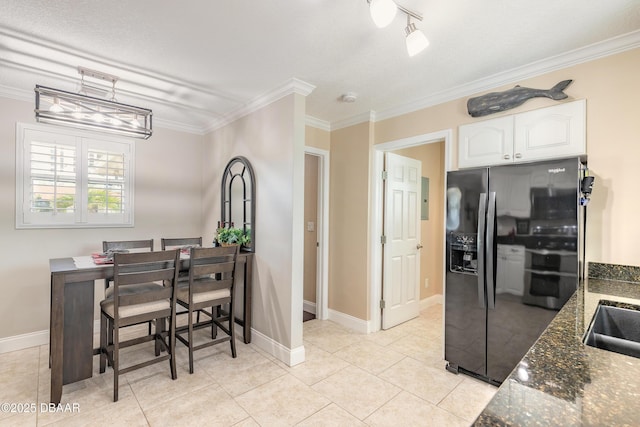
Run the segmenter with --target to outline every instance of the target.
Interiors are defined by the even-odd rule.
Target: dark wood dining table
[[[86,261],[79,267],[72,257],[62,258],[50,259],[51,287],[50,314],[50,345],[49,362],[51,370],[51,390],[50,403],[60,404],[63,385],[91,378],[93,370],[93,356],[98,352],[93,348],[95,292],[95,280],[113,278],[113,264],[96,265]],[[243,285],[235,287],[243,289],[242,304],[242,312],[240,316],[235,316],[235,322],[243,327],[243,338],[245,343],[251,343],[251,293],[253,252],[240,252],[237,260],[243,274],[238,276],[236,280],[242,278]],[[188,270],[188,258],[181,261],[181,270]],[[92,257],[76,257],[85,260]]]

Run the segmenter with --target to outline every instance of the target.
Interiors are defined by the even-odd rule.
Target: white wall
[[[161,237],[198,236],[202,230],[202,152],[204,137],[190,134],[155,128],[154,135],[148,140],[136,140],[135,213],[135,228],[15,230],[15,122],[34,123],[33,103],[0,98],[0,293],[0,352],[4,338],[49,330],[49,302],[50,288],[49,259],[87,254],[101,250],[101,240],[116,240],[154,238],[159,250]],[[101,292],[103,284],[98,282],[96,289]]]
[[[235,156],[245,156],[251,163],[254,169],[256,182],[256,250],[253,268],[253,328],[258,336],[279,348],[271,351],[288,353],[302,346],[302,277],[303,253],[301,233],[303,220],[304,108],[304,96],[292,94],[213,132],[207,136],[207,143],[203,157],[203,177],[205,184],[203,198],[204,231],[206,235],[213,235],[217,222],[220,218],[220,186],[222,173],[228,161]]]

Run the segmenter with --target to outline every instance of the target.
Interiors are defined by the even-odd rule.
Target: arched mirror
[[[239,156],[230,160],[225,169],[222,180],[221,189],[221,223],[223,227],[229,227],[242,228],[250,237],[251,242],[243,246],[243,250],[253,252],[255,247],[255,178],[252,166],[245,157]]]

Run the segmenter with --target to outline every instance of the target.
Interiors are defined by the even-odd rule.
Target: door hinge
[[[386,170],[383,170],[381,174],[381,176],[382,180],[386,180],[388,175]]]
[[[385,309],[386,305],[384,300],[380,300],[380,307],[381,309]]]
[[[381,244],[384,245],[387,243],[387,240],[385,235],[382,235],[380,239]]]

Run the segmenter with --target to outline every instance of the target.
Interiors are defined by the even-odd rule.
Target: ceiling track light
[[[147,139],[152,135],[152,111],[146,108],[138,107],[117,102],[115,96],[115,85],[118,79],[114,76],[78,66],[78,72],[81,76],[80,88],[79,93],[75,93],[47,87],[36,85],[35,90],[35,114],[37,122],[42,122],[111,133],[131,137]],[[96,93],[96,88],[89,85],[84,80],[85,76],[107,81],[111,83],[111,89],[107,92],[109,99],[101,98],[87,95],[87,93]]]
[[[382,28],[386,27],[392,22],[395,17],[397,13],[398,7],[393,0],[367,0],[370,6],[370,14],[372,19],[377,27]]]
[[[407,18],[407,26],[405,27],[406,45],[409,56],[413,56],[425,49],[430,43],[422,31],[416,28],[415,24],[411,22],[411,17],[421,22],[424,17],[418,13],[406,8],[392,0],[368,0],[371,17],[377,27],[383,28],[389,25],[394,19],[398,10],[406,14]]]
[[[407,26],[405,29],[406,41],[406,45],[409,56],[412,57],[414,56],[423,50],[429,45],[429,41],[421,30],[417,29],[414,23],[410,22],[410,15],[407,15]]]

